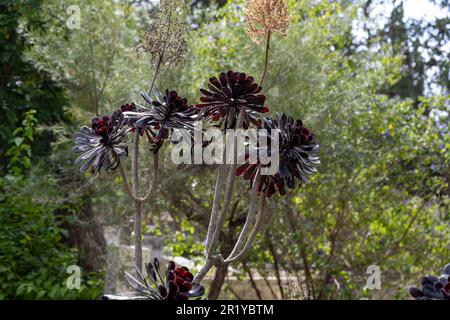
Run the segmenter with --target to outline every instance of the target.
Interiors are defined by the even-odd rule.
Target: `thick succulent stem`
[[[218,169],[217,177],[216,181],[214,198],[213,202],[211,215],[209,223],[206,241],[205,248],[205,254],[207,257],[210,256],[211,241],[212,241],[214,231],[217,227],[217,221],[219,210],[222,191],[222,187],[226,170],[226,166],[219,164]]]
[[[245,257],[248,253],[255,239],[257,234],[261,227],[264,221],[265,213],[265,206],[266,194],[262,192],[259,199],[258,214],[256,219],[256,223],[244,247],[240,253],[232,257],[231,256],[225,260],[223,258],[220,254],[212,256],[208,258],[205,264],[195,277],[193,282],[197,284],[201,282],[209,271],[216,265],[223,265],[233,263]]]
[[[208,251],[210,256],[218,239],[224,224],[226,215],[228,208],[229,204],[231,200],[237,164],[236,161],[236,155],[237,151],[236,140],[233,142],[235,159],[233,159],[233,163],[228,166],[229,169],[227,178],[226,183],[224,195],[224,201],[220,213],[216,227],[213,233],[209,249]],[[236,129],[242,128],[245,116],[246,111],[245,107],[241,107],[237,120]]]
[[[199,283],[213,266],[221,264],[224,258],[220,254],[213,256],[213,250],[223,226],[226,214],[231,198],[236,168],[236,161],[232,161],[234,162],[228,167],[229,169],[226,185],[225,187],[224,202],[219,216],[215,215],[211,215],[211,219],[217,219],[215,224],[210,221],[207,238],[210,237],[210,241],[206,249],[206,260],[205,264],[196,276],[194,280],[195,283]],[[219,200],[213,204],[213,208],[218,212],[220,194],[223,176],[227,168],[226,166],[221,166],[218,173],[218,177],[216,181],[215,199]],[[241,107],[237,120],[236,129],[242,128],[246,111],[245,107]],[[234,154],[236,155],[236,143],[234,143],[235,150]],[[218,178],[222,175],[222,178]]]
[[[245,240],[251,229],[250,229],[254,221],[255,216],[256,212],[257,190],[260,183],[261,178],[261,174],[259,169],[258,169],[255,180],[253,184],[251,198],[248,212],[247,216],[246,221],[242,229],[238,239],[233,249],[228,258],[228,259],[234,257],[242,247],[244,244]]]
[[[134,200],[135,209],[134,226],[135,252],[135,261],[136,269],[142,272],[142,243],[141,239],[142,235],[141,229],[142,217],[142,204],[139,200]],[[139,178],[138,165],[139,143],[139,139],[140,135],[138,130],[136,130],[133,143],[132,156],[132,166],[133,188],[133,192],[136,197],[140,196],[139,195]]]
[[[148,191],[144,197],[140,197],[134,193],[131,189],[124,169],[120,163],[119,167],[119,171],[126,193],[134,200],[143,203],[149,199],[151,195],[156,189],[158,181],[159,165],[159,157],[157,152],[153,157],[153,166],[152,175],[149,179],[149,187]]]
[[[223,257],[219,254],[220,255],[215,255],[208,258],[205,264],[202,268],[196,275],[193,280],[193,283],[196,284],[200,283],[211,269],[213,266],[221,264],[223,261]]]
[[[258,214],[256,218],[256,222],[251,234],[250,235],[244,247],[240,253],[233,256],[230,255],[230,257],[226,259],[223,263],[233,263],[245,257],[248,253],[249,252],[258,232],[263,224],[265,213],[266,194],[265,193],[261,193],[259,201],[258,210]]]
[[[267,34],[266,46],[265,50],[265,54],[264,67],[261,75],[260,78],[259,86],[261,86],[265,78],[265,76],[267,72],[268,66],[268,62],[270,46],[270,44],[271,34],[270,29]]]

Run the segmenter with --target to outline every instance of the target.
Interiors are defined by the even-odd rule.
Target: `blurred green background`
[[[438,272],[450,259],[450,153],[449,116],[450,20],[448,0],[370,0],[362,1],[288,0],[291,22],[287,37],[274,36],[272,43],[269,68],[264,87],[271,113],[284,112],[303,119],[307,127],[313,131],[320,146],[321,165],[310,183],[282,198],[275,197],[269,202],[270,224],[258,238],[248,259],[233,267],[233,276],[250,282],[253,297],[267,297],[299,298],[282,282],[287,278],[300,279],[313,299],[387,299],[408,298],[407,286],[417,284],[421,275]],[[0,7],[0,299],[95,299],[102,293],[106,258],[105,229],[116,230],[124,244],[131,241],[133,207],[123,190],[118,174],[82,175],[73,163],[75,156],[71,151],[73,134],[96,114],[110,113],[126,102],[142,102],[138,91],[147,89],[152,77],[152,68],[147,57],[136,50],[149,22],[148,15],[153,9],[152,1],[110,1],[2,0]],[[263,48],[252,43],[246,32],[243,0],[189,0],[187,16],[190,30],[188,37],[189,49],[186,60],[175,68],[164,72],[157,85],[160,90],[172,89],[196,103],[209,77],[230,69],[258,76],[263,65]],[[163,151],[162,187],[154,201],[144,205],[145,235],[162,237],[167,255],[201,259],[216,171],[206,166],[177,167],[170,162],[170,147]],[[245,218],[249,191],[247,183],[239,181],[236,186],[231,220],[221,235],[222,252],[231,250]],[[235,299],[246,298],[229,284],[226,267],[212,275],[213,294]],[[80,291],[66,288],[66,267],[77,263],[83,271]],[[382,290],[365,289],[367,268],[370,264],[379,266],[382,272]],[[80,29],[69,29],[66,24],[70,16],[65,10],[71,5],[78,5],[81,13]],[[420,12],[424,8],[424,17],[409,16],[407,12]],[[256,274],[261,279],[257,284],[252,277]],[[148,168],[143,160],[143,177]]]

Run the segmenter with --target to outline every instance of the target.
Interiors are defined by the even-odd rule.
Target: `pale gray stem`
[[[193,280],[193,283],[196,284],[200,283],[207,274],[211,269],[214,266],[223,263],[223,257],[219,254],[215,255],[208,258],[205,264],[202,268],[196,275]]]
[[[129,184],[125,171],[122,164],[119,164],[118,168],[122,181],[124,188],[126,192],[132,199],[137,200],[137,199],[131,190]]]
[[[219,210],[222,191],[222,187],[226,170],[226,166],[219,164],[218,169],[216,182],[214,198],[212,208],[211,215],[209,223],[207,235],[205,247],[205,254],[207,257],[210,256],[210,246],[214,230],[216,229],[217,225],[217,218]]]
[[[149,180],[149,187],[148,191],[145,196],[141,198],[137,198],[138,201],[143,202],[147,201],[154,192],[156,189],[158,183],[159,171],[159,157],[158,153],[157,153],[153,155],[153,166],[152,175],[150,179]]]
[[[264,220],[266,198],[266,194],[265,193],[261,193],[259,201],[258,210],[259,211],[257,216],[255,225],[244,247],[241,252],[233,257],[229,257],[222,263],[233,263],[245,257],[248,253],[256,237],[256,236],[262,225]]]
[[[237,150],[236,141],[234,141],[234,154],[235,158],[232,164],[229,165],[229,169],[226,183],[224,196],[224,200],[218,220],[216,228],[214,229],[208,252],[210,256],[218,239],[224,224],[226,215],[228,208],[229,204],[231,200],[233,188],[237,163],[236,162],[236,156]],[[237,120],[236,129],[242,128],[243,123],[245,116],[246,111],[245,107],[241,107]]]
[[[257,190],[260,183],[261,177],[260,169],[258,169],[255,180],[253,184],[250,203],[246,221],[242,229],[238,239],[232,251],[227,259],[234,257],[237,253],[243,246],[252,225],[254,221],[256,210]]]
[[[126,193],[134,200],[140,202],[144,202],[148,200],[153,192],[156,190],[157,185],[158,181],[159,167],[159,158],[157,153],[153,157],[153,170],[152,175],[149,179],[149,189],[148,191],[144,197],[140,197],[136,195],[131,191],[129,183],[124,169],[121,163],[119,166],[119,171]]]
[[[135,249],[135,264],[138,271],[142,273],[142,247],[141,236],[142,208],[142,204],[139,200],[134,200],[135,208],[134,227]],[[136,130],[133,143],[132,156],[132,166],[133,188],[133,192],[136,197],[139,197],[139,178],[138,165],[139,143],[139,139],[140,135],[138,130]]]

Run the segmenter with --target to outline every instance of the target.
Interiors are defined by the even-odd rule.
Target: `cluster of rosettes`
[[[430,275],[423,277],[421,281],[422,287],[421,289],[412,286],[409,290],[411,296],[418,300],[450,300],[450,263],[443,268],[440,278]]]
[[[96,173],[102,168],[113,169],[119,165],[121,156],[127,155],[126,142],[127,132],[138,130],[141,135],[145,134],[151,145],[151,149],[155,154],[175,129],[182,129],[192,137],[195,121],[200,120],[216,121],[222,129],[236,129],[238,117],[241,110],[245,111],[242,125],[244,129],[251,127],[266,129],[269,133],[273,130],[279,130],[279,170],[274,175],[263,175],[258,190],[270,197],[278,190],[282,196],[286,193],[285,187],[294,188],[296,179],[307,183],[308,176],[314,172],[319,161],[317,156],[318,146],[315,142],[313,134],[303,126],[302,120],[296,120],[284,114],[275,118],[265,118],[263,126],[260,115],[269,111],[265,103],[265,97],[260,86],[255,82],[253,77],[241,72],[229,71],[209,79],[208,89],[201,89],[200,103],[193,106],[188,104],[188,100],[178,95],[176,91],[166,90],[164,96],[154,93],[154,100],[145,93],[141,93],[149,108],[132,103],[122,105],[111,117],[93,118],[91,130],[85,127],[76,135],[74,152],[84,152],[76,161],[85,160],[82,171],[92,166],[92,171]],[[242,176],[253,184],[257,170],[264,165],[258,164],[246,164],[237,169],[237,175]],[[268,152],[271,144],[269,139]]]
[[[274,130],[278,131],[278,144],[279,168],[275,174],[269,175],[262,175],[260,183],[257,187],[258,192],[263,192],[270,198],[277,190],[282,195],[286,194],[285,186],[292,189],[295,188],[295,178],[301,182],[308,182],[308,176],[317,171],[316,167],[320,162],[317,156],[319,146],[315,142],[314,136],[308,129],[304,127],[302,120],[296,120],[284,114],[273,119],[269,118],[264,119],[264,129],[268,130],[263,134],[268,141],[265,153],[271,156],[271,149],[273,141],[271,141],[271,134]],[[251,186],[256,180],[256,174],[258,169],[271,166],[271,163],[264,165],[259,162],[254,164],[250,163],[246,163],[238,168],[236,174],[239,176],[243,176],[245,180],[250,180]]]
[[[140,274],[139,275],[139,280],[127,273],[126,274],[126,278],[135,291],[143,295],[142,297],[151,300],[187,300],[190,298],[200,298],[204,292],[204,288],[200,285],[194,285],[192,281],[194,277],[187,267],[177,267],[173,261],[169,261],[165,274],[161,274],[159,260],[154,257],[154,262],[146,264],[147,278]]]

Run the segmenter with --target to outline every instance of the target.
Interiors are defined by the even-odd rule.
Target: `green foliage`
[[[448,95],[423,98],[426,70],[434,64],[439,67],[437,83],[444,87],[448,84],[448,58],[442,48],[448,32],[446,19],[438,19],[432,27],[404,21],[401,6],[396,7],[382,32],[372,32],[366,43],[356,43],[351,27],[362,18],[357,15],[361,5],[345,1],[289,0],[291,26],[286,38],[273,36],[269,58],[269,67],[264,87],[271,113],[284,112],[302,118],[321,146],[321,167],[310,183],[284,198],[274,198],[268,205],[271,214],[245,265],[267,276],[274,276],[274,264],[306,283],[312,297],[324,299],[406,298],[406,285],[416,283],[419,276],[431,272],[448,262],[450,237],[448,231],[450,220],[449,180],[450,152]],[[124,102],[141,101],[137,91],[148,88],[152,76],[150,63],[137,57],[135,49],[147,23],[146,12],[123,1],[79,1],[81,12],[81,29],[69,30],[66,25],[68,1],[30,1],[22,7],[11,2],[0,5],[1,84],[0,100],[6,120],[0,126],[0,152],[7,150],[8,164],[4,166],[8,174],[0,179],[0,298],[93,298],[100,292],[101,281],[83,273],[82,291],[68,290],[65,285],[67,265],[76,264],[77,252],[65,245],[66,233],[61,222],[73,223],[81,202],[79,190],[84,190],[92,199],[95,213],[109,224],[128,227],[131,209],[117,177],[100,176],[93,187],[93,177],[81,177],[73,166],[70,150],[74,122],[86,123],[94,114],[110,112]],[[246,34],[242,0],[220,1],[218,6],[207,6],[214,1],[197,1],[192,10],[188,57],[185,63],[161,76],[157,84],[160,90],[173,89],[193,103],[198,102],[199,88],[204,87],[209,77],[230,69],[246,72],[258,78],[263,66],[263,48],[252,43]],[[215,170],[207,166],[174,166],[170,160],[170,147],[161,151],[161,187],[153,202],[144,204],[145,221],[155,227],[145,233],[163,237],[169,254],[191,258],[201,256],[212,202]],[[234,224],[226,225],[220,240],[224,248],[239,233],[248,203],[248,184],[238,180],[234,196]],[[52,128],[52,136],[39,144],[51,155],[32,162],[43,165],[31,166],[31,152],[37,145],[32,129],[53,123],[63,120]],[[382,271],[382,291],[365,289],[367,266],[377,264]],[[426,32],[435,36],[438,46],[429,42],[430,61],[423,61],[421,40]],[[69,221],[55,214],[62,208],[74,213]],[[141,185],[147,185],[148,168],[143,165]],[[243,280],[247,273],[239,267],[238,277]],[[147,151],[141,158],[143,164],[149,163]],[[62,106],[67,103],[67,115],[62,117]],[[52,148],[48,148],[55,135],[59,138]],[[62,87],[70,100],[64,101]]]
[[[69,29],[66,25],[69,14],[65,12],[69,6],[75,4],[70,1],[46,1],[42,8],[46,11],[45,32],[38,32],[32,31],[24,33],[28,43],[33,44],[32,48],[27,51],[27,58],[35,64],[39,69],[44,70],[50,74],[54,80],[64,84],[70,99],[70,111],[78,119],[86,121],[96,114],[105,114],[119,108],[121,104],[130,102],[131,97],[139,97],[140,90],[146,90],[148,86],[152,68],[147,64],[145,59],[139,57],[136,50],[141,37],[145,31],[145,26],[141,24],[141,13],[127,1],[91,1],[83,0],[76,3],[80,10],[80,29]]]
[[[30,110],[25,114],[25,118],[22,122],[22,126],[17,128],[13,133],[14,137],[12,141],[13,145],[9,148],[5,154],[9,159],[8,165],[8,169],[12,171],[16,175],[22,174],[24,169],[28,171],[31,167],[31,148],[30,143],[32,143],[34,134],[33,133],[35,125],[36,127],[37,120],[35,116],[36,112],[35,110]]]
[[[0,299],[94,299],[101,293],[101,281],[89,275],[83,275],[82,284],[80,290],[71,290],[66,287],[67,267],[77,263],[77,253],[75,249],[69,249],[65,243],[66,231],[62,228],[63,218],[53,214],[57,207],[37,201],[32,195],[25,192],[24,186],[30,182],[26,174],[30,168],[31,149],[30,144],[33,140],[36,121],[34,110],[30,110],[26,114],[21,126],[15,130],[12,145],[6,153],[10,158],[8,166],[9,171],[4,177],[0,177],[0,290]]]
[[[77,264],[77,250],[67,248],[63,241],[65,231],[61,227],[61,219],[53,214],[48,206],[38,204],[32,199],[21,194],[6,181],[1,179],[0,186],[3,192],[0,201],[0,292],[0,299],[95,299],[102,291],[102,282],[90,275],[82,274],[81,288],[71,290],[66,287],[66,281],[69,276],[66,272],[68,266]]]
[[[49,74],[35,67],[35,65],[26,59],[24,52],[29,46],[19,30],[27,31],[31,26],[36,30],[41,30],[42,22],[41,9],[42,1],[8,1],[0,3],[0,101],[2,116],[2,123],[0,127],[0,151],[1,171],[5,160],[4,153],[13,135],[14,129],[19,126],[24,114],[29,110],[39,110],[36,116],[40,124],[47,125],[63,120],[63,108],[65,101],[63,91],[60,85],[51,80]],[[52,137],[47,131],[35,135],[35,140],[32,145],[35,155],[40,156],[48,154],[49,146]]]
[[[165,234],[173,234],[173,237],[167,237],[166,242],[166,248],[171,255],[176,256],[181,256],[191,258],[198,256],[201,256],[204,250],[204,246],[198,236],[195,227],[186,219],[179,222],[177,217],[174,219],[180,224],[180,228],[174,232],[170,230],[166,230]]]

